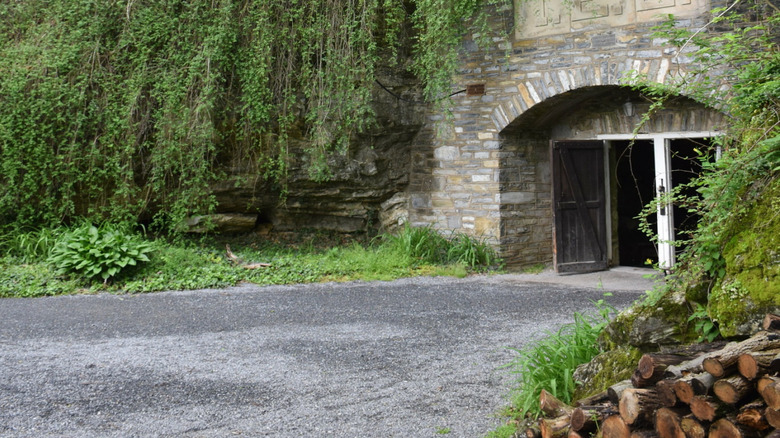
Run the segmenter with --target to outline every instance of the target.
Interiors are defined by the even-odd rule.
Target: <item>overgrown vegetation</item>
[[[164,229],[172,229],[188,214],[209,212],[215,203],[207,188],[230,166],[251,166],[257,176],[273,182],[283,192],[289,164],[291,143],[302,147],[312,178],[321,180],[329,178],[328,156],[345,153],[354,134],[374,123],[370,100],[378,66],[408,68],[418,75],[425,95],[432,101],[449,94],[458,45],[468,22],[484,23],[484,6],[509,0],[217,0],[152,0],[146,1],[34,0],[0,3],[0,186],[0,225],[12,224],[17,228],[51,226],[80,217],[98,222],[151,220]]]
[[[234,239],[211,237],[199,239],[151,240],[123,229],[105,225],[99,228],[86,224],[70,229],[31,231],[6,240],[2,249],[7,255],[0,260],[0,297],[22,297],[103,291],[132,293],[232,286],[242,281],[265,285],[273,285],[327,281],[370,280],[386,280],[419,275],[439,275],[463,277],[469,273],[500,269],[499,260],[489,245],[481,240],[456,234],[447,240],[431,229],[406,228],[397,235],[383,235],[373,239],[355,238],[345,242],[323,233],[312,232],[305,235],[293,235],[286,239],[248,238]],[[230,244],[232,250],[243,263],[236,263],[226,256],[226,244]],[[267,263],[271,266],[249,269],[245,266],[258,262]],[[483,258],[453,256],[457,254],[473,254],[476,250]],[[104,245],[118,240],[123,242],[118,245]]]
[[[679,242],[686,248],[665,284],[651,292],[634,315],[641,313],[641,308],[656,309],[666,296],[682,292],[690,312],[679,320],[679,324],[699,337],[699,341],[712,341],[721,334],[719,323],[735,326],[751,305],[780,305],[780,274],[777,238],[780,221],[777,196],[780,191],[780,60],[777,35],[780,13],[768,1],[738,1],[712,12],[713,19],[705,28],[692,30],[682,27],[673,16],[657,28],[654,37],[668,40],[668,44],[692,59],[695,70],[681,73],[662,85],[638,74],[631,79],[631,84],[655,101],[643,120],[647,121],[673,97],[685,95],[727,114],[730,122],[725,135],[714,140],[724,153],[718,161],[710,161],[702,150],[703,174],[688,185],[678,187],[665,197],[653,201],[638,218],[645,219],[655,214],[658,202],[670,202],[683,206],[701,218],[689,241]],[[570,327],[520,352],[513,365],[522,376],[509,415],[515,420],[538,415],[538,396],[542,388],[568,402],[573,382],[571,376],[579,360],[560,366],[548,366],[577,355],[566,350],[571,345],[589,345],[591,337],[583,344],[572,334],[578,331],[597,336],[604,324]],[[487,435],[494,438],[516,436],[515,423],[511,421]],[[758,279],[748,286],[738,279],[746,273]],[[595,351],[584,349],[583,362]],[[655,239],[654,230],[645,222],[645,229]],[[560,357],[558,351],[567,351]]]
[[[562,401],[570,403],[577,384],[574,379],[574,371],[577,366],[588,362],[601,352],[597,342],[600,334],[616,310],[602,300],[593,303],[596,311],[589,313],[575,313],[572,323],[562,326],[557,332],[551,333],[521,350],[513,349],[517,354],[514,360],[504,367],[517,376],[516,384],[510,395],[510,405],[503,414],[514,420],[505,424],[488,434],[487,438],[507,438],[515,436],[519,422],[523,419],[537,419],[541,414],[539,395],[541,391],[545,390]]]
[[[705,28],[692,31],[679,26],[673,16],[656,28],[655,37],[668,39],[668,44],[693,59],[694,70],[676,75],[667,83],[659,84],[641,76],[634,78],[633,85],[654,99],[647,120],[672,97],[679,95],[689,96],[728,115],[729,123],[723,136],[713,139],[723,152],[719,160],[708,160],[702,151],[703,174],[688,184],[677,187],[665,197],[660,197],[647,206],[640,219],[645,220],[656,211],[658,201],[682,206],[699,217],[697,228],[688,239],[675,242],[686,247],[674,269],[676,276],[648,297],[648,305],[653,305],[661,296],[676,290],[685,290],[692,309],[689,319],[700,336],[711,340],[719,333],[717,324],[719,317],[709,304],[710,298],[721,293],[729,270],[726,249],[743,230],[745,219],[777,182],[780,160],[780,54],[777,43],[777,29],[780,22],[780,12],[767,1],[737,1],[726,7],[713,10],[711,22]],[[755,286],[780,292],[777,275],[767,272],[763,276],[765,284]],[[753,229],[753,233],[777,234],[770,229]],[[743,269],[761,269],[762,261]],[[652,237],[653,231],[645,221],[645,228]],[[741,289],[743,301],[750,292]],[[770,219],[763,224],[768,227],[774,222]],[[771,298],[759,304],[772,304]],[[745,248],[748,252],[765,250]],[[750,245],[759,246],[754,240]]]

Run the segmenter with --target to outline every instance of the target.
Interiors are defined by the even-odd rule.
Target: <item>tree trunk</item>
[[[707,395],[710,389],[714,383],[715,379],[711,374],[705,372],[698,374],[686,376],[679,380],[674,385],[674,390],[678,400],[689,405],[695,396],[700,396]]]
[[[630,431],[628,426],[620,415],[613,415],[606,418],[603,422],[601,426],[602,438],[630,438]]]
[[[681,426],[681,419],[679,414],[671,409],[665,408],[661,408],[656,411],[655,420],[655,430],[660,438],[686,438],[683,430]]]
[[[628,388],[622,392],[619,404],[619,412],[626,424],[631,425],[645,423],[652,423],[653,414],[660,406],[660,402],[658,399],[657,392],[653,389]]]
[[[743,341],[726,345],[723,349],[710,354],[702,363],[703,368],[714,376],[720,378],[727,374],[731,369],[735,368],[739,356],[744,353],[771,349],[780,348],[780,333],[772,332],[762,331]]]
[[[753,395],[755,390],[748,380],[738,374],[730,377],[718,380],[713,385],[713,393],[722,401],[728,404],[735,404],[744,399],[749,395]]]

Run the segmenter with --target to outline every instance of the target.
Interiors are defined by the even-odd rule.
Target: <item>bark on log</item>
[[[732,368],[735,369],[738,358],[741,354],[754,351],[761,351],[771,349],[780,348],[780,333],[772,332],[762,331],[741,342],[730,344],[718,351],[710,354],[702,363],[703,369],[719,378],[725,376]]]
[[[539,396],[540,408],[548,418],[557,418],[563,416],[570,416],[573,408],[560,400],[547,391],[542,389]]]
[[[745,353],[739,356],[737,363],[739,374],[749,380],[753,380],[763,374],[775,372],[779,370],[772,370],[771,367],[775,359],[780,358],[780,349],[773,349],[771,350]],[[777,366],[780,366],[780,360],[778,360]]]
[[[551,419],[544,418],[539,420],[539,427],[542,438],[560,438],[567,437],[570,428],[569,425],[569,415],[565,415],[560,417]]]
[[[767,430],[770,426],[765,416],[766,405],[759,401],[754,401],[743,406],[738,413],[736,417],[736,421],[743,426],[756,430],[761,431]]]
[[[605,403],[609,402],[609,399],[607,391],[603,391],[603,392],[595,394],[589,397],[578,400],[574,403],[576,407],[594,406],[601,405]]]
[[[772,314],[767,314],[764,319],[762,323],[762,328],[765,330],[780,330],[780,315]]]
[[[582,431],[585,432],[590,431],[596,428],[597,423],[603,420],[604,416],[599,414],[597,410],[591,410],[580,408],[574,408],[571,414],[571,430],[578,432]]]
[[[711,422],[723,416],[732,410],[727,405],[712,397],[704,396],[695,396],[690,405],[691,411],[698,420]]]
[[[681,425],[681,418],[679,414],[673,410],[668,408],[661,408],[656,411],[655,420],[655,430],[660,438],[686,438]]]
[[[707,353],[711,353],[721,349],[728,344],[724,341],[717,341],[719,342],[692,344],[681,349],[674,349],[675,354],[687,354],[694,358],[676,365],[670,365],[666,370],[664,378],[678,378],[692,374],[697,374],[702,372],[702,362],[707,357]]]
[[[679,364],[692,359],[690,356],[677,354],[668,354],[656,353],[654,354],[644,354],[639,360],[637,369],[642,378],[648,379],[657,374],[663,374],[666,369],[670,366]]]
[[[625,390],[632,387],[631,380],[625,380],[615,384],[611,386],[607,389],[608,398],[613,404],[618,405],[623,392]]]
[[[718,380],[713,385],[713,392],[717,398],[728,404],[735,404],[743,400],[748,396],[753,395],[755,391],[754,387],[747,379],[740,375],[735,375],[730,377]]]
[[[568,434],[568,438],[583,438],[583,436],[577,432],[572,430],[569,430]]]
[[[663,380],[657,383],[655,387],[658,395],[659,400],[662,406],[667,407],[672,407],[678,404],[678,400],[674,390],[674,386],[676,381],[672,379],[666,379],[668,380]]]
[[[620,415],[613,415],[606,418],[602,423],[601,427],[602,437],[605,438],[630,438],[630,429]]]
[[[772,408],[767,408],[764,413],[765,417],[767,421],[770,426],[776,429],[780,429],[780,410],[770,409]]]
[[[646,423],[651,424],[654,412],[660,407],[660,402],[658,399],[657,392],[653,389],[630,388],[623,391],[619,404],[619,412],[626,424],[631,425]]]
[[[687,438],[705,438],[707,434],[707,428],[701,422],[691,415],[681,418],[681,427]]]
[[[664,377],[664,372],[662,371],[652,375],[648,378],[644,378],[641,374],[640,370],[636,369],[632,375],[630,380],[631,384],[634,388],[646,388],[654,385]]]
[[[715,377],[710,374],[705,372],[705,373],[694,374],[684,377],[676,382],[674,385],[674,390],[678,400],[689,405],[695,396],[700,396],[707,395],[715,381]]]
[[[776,410],[780,410],[780,382],[773,382],[763,387],[760,393],[769,408]]]
[[[712,424],[710,428],[709,435],[710,438],[759,438],[759,432],[741,426],[726,418],[721,418]]]

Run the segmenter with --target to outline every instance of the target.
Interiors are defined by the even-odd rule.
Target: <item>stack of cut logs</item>
[[[760,438],[765,437],[780,438],[780,320],[780,315],[767,315],[763,322],[764,330],[741,342],[700,344],[664,353],[645,354],[640,360],[632,378],[615,384],[603,393],[579,401],[573,406],[566,405],[544,390],[540,396],[540,403],[545,416],[537,425],[524,431],[527,438],[579,438],[595,436],[602,438]]]

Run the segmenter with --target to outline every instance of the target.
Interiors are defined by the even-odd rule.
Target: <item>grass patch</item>
[[[317,282],[363,280],[367,281],[386,280],[417,276],[450,276],[462,278],[473,272],[483,272],[500,269],[500,261],[488,244],[478,239],[457,234],[447,238],[430,228],[406,228],[394,235],[383,235],[370,239],[366,236],[316,232],[280,233],[267,237],[253,235],[225,237],[216,236],[143,239],[149,250],[149,260],[123,268],[121,275],[107,278],[81,274],[89,271],[89,265],[66,272],[55,269],[51,255],[59,239],[72,234],[67,228],[7,233],[0,242],[0,247],[9,255],[0,260],[0,297],[27,297],[96,291],[131,293],[228,287],[244,281],[262,285],[274,285]],[[237,264],[226,257],[226,244],[242,262]],[[244,265],[254,263],[269,263],[268,267],[247,270]]]
[[[609,321],[609,316],[616,310],[601,300],[594,303],[597,312],[593,314],[574,313],[574,323],[566,324],[554,333],[548,333],[546,337],[521,350],[513,349],[517,354],[516,358],[505,366],[513,374],[517,375],[516,386],[510,393],[511,405],[502,413],[512,420],[487,435],[492,438],[513,436],[516,431],[515,424],[525,418],[536,418],[540,416],[539,395],[542,388],[566,403],[571,403],[576,383],[573,378],[573,373],[577,366],[588,362],[600,352],[597,343],[598,336]]]

